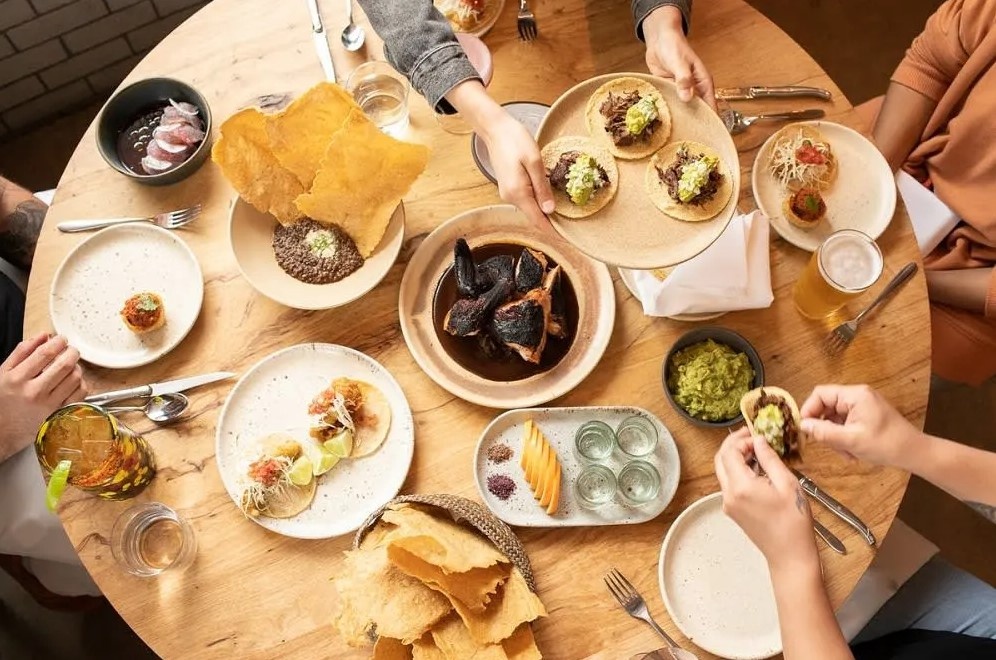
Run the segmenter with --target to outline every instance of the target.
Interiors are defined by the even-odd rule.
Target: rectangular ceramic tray
[[[496,417],[481,435],[475,455],[475,478],[480,496],[491,511],[509,525],[523,527],[556,527],[634,524],[649,521],[663,512],[675,494],[680,476],[679,456],[672,436],[661,420],[647,410],[634,407],[566,407],[510,410]],[[618,494],[614,500],[595,510],[580,507],[574,492],[574,481],[588,461],[576,454],[574,440],[577,429],[586,422],[596,420],[604,422],[614,429],[626,418],[633,415],[642,415],[657,426],[659,438],[655,451],[644,459],[656,467],[662,477],[658,497],[642,506],[625,505]],[[555,450],[562,467],[561,498],[556,514],[548,515],[534,498],[520,465],[523,446],[523,423],[531,418]],[[487,478],[493,475],[506,475],[515,482],[515,491],[508,500],[502,501],[487,490]],[[502,464],[495,464],[488,459],[488,448],[502,442],[512,448],[513,456]],[[630,460],[617,447],[608,458],[600,462],[616,473]]]

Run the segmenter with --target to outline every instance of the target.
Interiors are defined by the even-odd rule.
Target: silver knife
[[[313,36],[312,37],[317,54],[326,78],[329,82],[336,82],[336,75],[329,46],[318,7],[317,0],[308,0],[308,5],[311,16]]]
[[[716,91],[716,98],[720,100],[751,100],[760,98],[779,97],[814,97],[829,101],[832,97],[831,92],[821,88],[802,86],[749,86],[751,87],[725,88]]]
[[[121,390],[107,392],[86,397],[83,401],[97,405],[105,405],[112,402],[133,398],[156,396],[168,393],[179,393],[200,386],[233,377],[236,374],[229,372],[215,372],[207,374],[188,377]]]
[[[826,507],[832,512],[854,528],[861,534],[869,545],[873,546],[877,543],[871,529],[866,525],[850,510],[815,484],[810,478],[794,468],[790,468],[799,481],[801,487],[804,491]]]
[[[846,554],[846,548],[840,539],[827,528],[815,519],[813,519],[813,526],[818,536],[825,541],[830,548],[840,554]]]

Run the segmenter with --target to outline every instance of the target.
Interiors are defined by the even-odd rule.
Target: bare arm
[[[779,624],[783,646],[783,657],[787,660],[800,660],[817,657],[826,660],[852,660],[853,656],[836,620],[823,582],[818,558],[804,566],[797,565],[781,567],[769,563],[779,618]]]
[[[929,298],[937,302],[980,314],[986,313],[986,302],[988,293],[993,285],[994,268],[972,268],[946,271],[927,271],[926,276]]]
[[[908,458],[901,467],[923,478],[961,500],[982,506],[975,506],[992,521],[996,523],[996,453],[986,451],[934,436],[925,435],[910,444],[914,449],[908,452]]]
[[[46,205],[35,197],[28,191],[0,176],[0,255],[15,265],[26,270],[30,269],[38,238],[47,209]]]
[[[885,96],[882,107],[873,127],[873,139],[894,172],[898,171],[920,139],[927,123],[937,103],[924,95],[898,83],[892,81]]]

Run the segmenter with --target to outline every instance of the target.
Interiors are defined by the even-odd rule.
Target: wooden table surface
[[[456,213],[498,201],[496,189],[474,166],[467,137],[442,133],[422,98],[413,95],[411,139],[431,145],[431,163],[406,200],[406,240],[401,257],[383,283],[361,300],[335,311],[305,312],[285,308],[257,294],[240,275],[227,241],[228,213],[234,194],[213,163],[174,187],[156,188],[134,184],[106,166],[98,154],[91,125],[63,175],[39,245],[29,286],[26,334],[49,329],[48,292],[57,264],[85,237],[57,233],[55,223],[72,218],[138,215],[203,203],[203,218],[180,234],[198,256],[206,278],[203,310],[191,333],[175,351],[153,365],[131,370],[86,369],[94,392],[215,370],[244,371],[275,350],[308,340],[344,344],[373,356],[398,377],[416,419],[416,453],[403,492],[448,492],[476,498],[471,467],[476,437],[497,412],[456,400],[421,373],[404,344],[397,316],[399,283],[410,254],[429,231]],[[215,421],[231,383],[195,389],[188,420],[169,429],[134,423],[150,440],[161,466],[158,477],[139,499],[164,501],[192,521],[199,543],[197,561],[186,573],[144,580],[126,575],[112,559],[107,542],[113,520],[131,503],[109,503],[68,491],[59,513],[85,565],[121,615],[155,651],[166,658],[363,657],[367,654],[345,648],[330,623],[337,596],[328,578],[340,569],[351,538],[304,542],[276,536],[244,518],[223,488],[214,460]],[[681,483],[674,501],[657,520],[636,526],[521,531],[549,616],[535,625],[539,646],[549,658],[624,657],[662,645],[651,629],[628,617],[609,596],[600,578],[611,566],[621,569],[647,598],[653,615],[678,641],[685,642],[661,604],[656,569],[661,541],[671,522],[691,502],[718,489],[711,460],[726,431],[698,429],[684,422],[665,402],[659,377],[661,361],[672,342],[691,325],[646,317],[613,271],[617,298],[615,333],[599,369],[555,405],[638,405],[657,413],[673,431],[681,457]],[[803,398],[821,382],[869,383],[879,388],[909,417],[922,424],[929,387],[929,325],[925,281],[920,274],[864,330],[843,359],[830,362],[817,349],[827,327],[801,318],[791,303],[791,287],[809,255],[774,237],[771,252],[775,303],[770,309],[729,314],[718,321],[750,338],[762,356],[768,379]],[[126,82],[161,74],[190,82],[207,97],[217,123],[261,95],[302,92],[322,77],[312,45],[305,1],[216,0],[186,22],[140,63]],[[535,0],[541,38],[528,45],[515,38],[515,2],[508,2],[498,24],[486,38],[496,61],[491,93],[500,101],[533,100],[548,103],[578,81],[610,71],[646,71],[625,0],[596,2]],[[829,88],[835,94],[828,118],[864,130],[847,100],[817,64],[783,32],[741,0],[696,2],[692,42],[720,85],[799,84]],[[868,522],[880,540],[886,535],[907,484],[905,473],[851,464],[816,447],[806,454],[806,471]],[[848,544],[846,557],[821,550],[832,603],[842,603],[875,553],[849,528],[816,504],[813,513]],[[881,240],[888,279],[908,261],[920,259],[907,217],[901,207]],[[381,58],[379,45],[348,55],[337,41],[345,21],[337,2],[324,2],[326,26],[340,79],[366,56]],[[737,139],[742,174],[741,209],[753,208],[749,183],[754,153],[772,129],[755,127]],[[737,104],[743,111],[813,105],[809,100]]]

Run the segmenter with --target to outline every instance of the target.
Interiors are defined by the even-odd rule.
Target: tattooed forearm
[[[996,506],[989,505],[975,502],[967,502],[967,504],[977,511],[980,514],[991,522],[996,523]]]
[[[809,515],[809,505],[807,500],[801,487],[797,487],[796,498],[795,504],[798,510],[804,515]]]
[[[39,235],[46,212],[47,206],[38,199],[26,199],[20,203],[8,214],[0,218],[0,255],[15,265],[26,270],[30,269]]]

